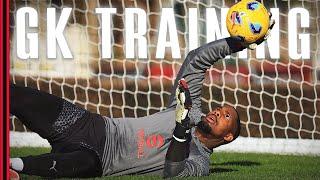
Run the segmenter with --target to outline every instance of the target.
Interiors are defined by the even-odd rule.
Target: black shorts
[[[102,156],[104,148],[106,135],[105,124],[103,117],[101,115],[90,112],[74,105],[74,104],[64,101],[63,107],[57,120],[53,123],[52,128],[50,131],[50,136],[47,138],[50,143],[52,147],[51,153],[58,153],[70,152],[83,149],[91,151],[96,154],[100,161],[101,161]]]

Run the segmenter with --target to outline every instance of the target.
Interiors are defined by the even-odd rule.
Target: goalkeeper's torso
[[[157,174],[161,175],[163,168],[165,157],[173,131],[175,127],[175,108],[171,108],[164,111],[149,116],[138,118],[113,118],[113,119],[105,117],[106,123],[106,139],[104,151],[102,159],[103,167],[103,174],[108,175],[142,174]]]
[[[138,118],[111,118],[105,117],[106,129],[106,139],[104,149],[102,155],[102,161],[103,175],[108,176],[114,176],[136,174],[162,175],[164,167],[165,158],[172,136],[173,131],[175,127],[175,108],[173,107],[166,110],[149,116]],[[211,153],[205,150],[206,149],[193,134],[190,146],[190,154],[188,159],[193,159],[197,157],[202,156],[200,160],[194,160],[195,162],[203,164],[205,168],[209,168],[209,157]]]

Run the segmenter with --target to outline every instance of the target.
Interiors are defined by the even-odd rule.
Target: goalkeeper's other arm
[[[188,113],[192,105],[191,99],[187,84],[185,80],[181,79],[176,90],[176,98],[177,102],[176,111],[176,126],[174,131],[172,140],[170,143],[166,156],[164,172],[164,176],[165,178],[177,176],[181,172],[184,170],[185,165],[185,161],[189,156],[189,147],[191,139],[190,128],[190,120],[188,116]]]

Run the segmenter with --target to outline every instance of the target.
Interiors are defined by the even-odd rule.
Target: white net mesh
[[[221,8],[229,7],[236,1],[222,0],[197,0],[192,1],[176,0],[132,0],[128,1],[110,0],[93,0],[77,1],[73,0],[23,1],[11,0],[10,7],[11,80],[15,83],[37,88],[64,98],[93,112],[112,117],[138,117],[152,114],[165,109],[175,77],[183,60],[189,49],[189,8],[196,8],[197,14],[197,34],[199,45],[206,43],[208,39],[206,25],[215,17],[206,17],[206,8],[215,8],[219,23],[221,18]],[[257,59],[254,52],[249,52],[247,58],[243,59],[232,56],[231,60],[219,61],[208,71],[203,92],[203,113],[207,112],[214,108],[223,104],[227,104],[237,107],[241,118],[241,136],[250,137],[292,138],[303,139],[320,139],[320,75],[319,71],[320,67],[320,29],[319,1],[308,0],[298,1],[275,1],[263,1],[267,8],[279,8],[280,42],[280,59],[271,59],[266,48],[266,59]],[[16,13],[18,9],[27,6],[37,9],[39,20],[39,28],[32,28],[28,31],[39,32],[39,59],[20,60],[16,54]],[[55,7],[59,16],[63,7],[73,7],[65,33],[69,47],[74,56],[72,60],[63,58],[58,47],[58,59],[47,59],[46,52],[46,7]],[[147,25],[148,59],[135,59],[125,59],[125,17],[124,8],[143,8],[147,15]],[[310,33],[310,59],[302,60],[292,60],[288,54],[288,12],[295,7],[301,7],[307,9],[310,15],[310,28],[298,28],[298,33]],[[174,8],[180,50],[182,59],[173,59],[170,49],[166,49],[165,58],[161,59],[155,58],[161,13],[162,8]],[[113,15],[111,21],[112,41],[112,58],[108,59],[101,58],[101,17],[94,12],[96,7],[117,8],[117,13]],[[28,131],[17,119],[12,118],[11,131]],[[210,37],[216,39],[211,33]]]

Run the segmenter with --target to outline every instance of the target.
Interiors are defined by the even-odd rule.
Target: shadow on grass
[[[238,171],[237,169],[221,167],[217,167],[220,166],[251,166],[257,166],[261,165],[261,163],[250,161],[228,161],[230,162],[216,163],[211,163],[211,166],[214,166],[210,168],[210,173],[224,173]]]
[[[231,162],[215,163],[211,163],[212,166],[258,166],[262,164],[258,162],[248,161],[229,161]]]
[[[239,171],[235,169],[226,168],[214,167],[212,168],[210,168],[210,174],[213,173],[223,173],[228,172]]]

